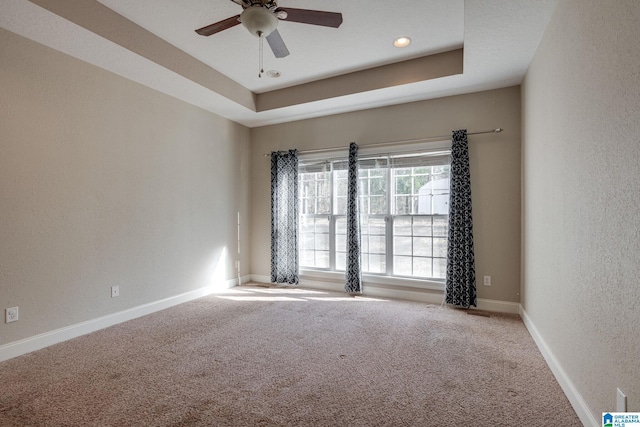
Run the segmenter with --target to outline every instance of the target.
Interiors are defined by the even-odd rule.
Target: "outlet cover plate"
[[[118,297],[120,293],[119,292],[119,286],[112,286],[111,289],[111,297],[113,298]]]
[[[5,321],[6,323],[10,323],[15,322],[19,320],[19,308],[17,307],[10,307],[12,308],[7,308],[5,312]]]

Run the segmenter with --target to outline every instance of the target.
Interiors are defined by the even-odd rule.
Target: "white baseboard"
[[[365,282],[364,287],[363,295],[374,297],[402,299],[421,302],[432,304],[441,304],[443,300],[443,295],[442,291],[425,290],[404,288],[394,288],[392,285],[388,286],[382,286],[373,284],[369,285]],[[519,314],[520,310],[520,303],[487,299],[478,298],[478,309],[495,312],[515,314]],[[333,281],[301,279],[300,284],[301,286],[332,291],[344,292],[344,284]],[[264,283],[270,283],[270,276],[260,275],[251,275],[251,280],[255,282]]]
[[[250,277],[250,282],[267,283],[271,283],[271,277],[267,275],[261,275],[251,274]]]
[[[238,285],[238,278],[227,280],[218,286],[201,288],[178,295],[142,305],[58,329],[13,342],[0,346],[0,362],[25,354],[99,330],[111,326],[149,314],[211,294],[217,290],[228,289]],[[250,281],[250,275],[240,277],[242,284]]]
[[[583,425],[588,426],[597,427],[601,425],[594,417],[586,403],[542,337],[525,310],[521,306],[520,311],[520,315],[525,325],[559,384],[576,412]]]
[[[520,303],[507,301],[488,299],[482,298],[478,298],[477,300],[478,310],[484,310],[493,312],[515,314],[520,314]]]

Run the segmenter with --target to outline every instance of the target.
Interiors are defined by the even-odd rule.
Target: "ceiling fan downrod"
[[[263,73],[264,73],[263,64],[263,41],[264,37],[262,32],[258,32],[259,42],[259,72],[258,77],[261,78]]]

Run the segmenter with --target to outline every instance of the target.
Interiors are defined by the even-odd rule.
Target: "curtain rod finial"
[[[501,128],[497,128],[493,131],[496,133],[499,133],[503,131],[503,129]]]

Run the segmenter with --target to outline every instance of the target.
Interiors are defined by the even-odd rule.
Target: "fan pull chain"
[[[259,41],[259,67],[260,69],[258,77],[261,78],[263,73],[264,73],[263,66],[263,38],[264,40],[263,34],[260,30],[258,33]]]

